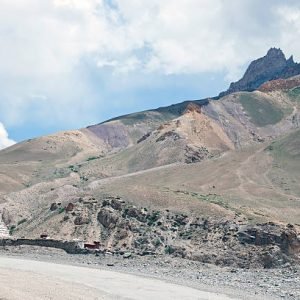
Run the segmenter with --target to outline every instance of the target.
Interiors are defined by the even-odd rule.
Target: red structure
[[[84,247],[85,249],[94,250],[99,250],[100,248],[100,242],[96,241],[95,240],[93,244],[88,243],[84,243]]]

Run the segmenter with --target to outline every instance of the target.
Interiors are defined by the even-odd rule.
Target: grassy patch
[[[93,157],[89,157],[86,161],[91,161],[96,160],[102,158],[101,156],[91,156]]]
[[[174,253],[175,251],[175,249],[171,246],[167,245],[165,248],[165,254],[169,254],[170,255]]]
[[[15,224],[14,226],[13,224],[9,229],[9,234],[12,235],[13,235],[14,231],[15,233],[16,228]]]
[[[120,119],[124,125],[132,125],[143,121],[148,118],[146,113],[135,113],[137,114],[133,114],[126,116],[120,118]]]
[[[281,159],[285,159],[292,160],[292,164],[300,161],[300,130],[296,130],[298,131],[292,133],[281,139],[273,142],[265,149],[271,151],[274,157]]]
[[[300,103],[300,87],[296,87],[292,89],[287,92],[288,97],[292,100],[292,101],[297,102],[299,101]]]
[[[58,213],[60,214],[64,212],[65,212],[65,208],[59,208]]]
[[[23,219],[19,221],[17,225],[19,226],[20,225],[26,222],[27,220],[28,219]]]
[[[77,173],[78,171],[78,167],[73,165],[70,165],[68,168],[73,172]]]
[[[185,191],[178,190],[174,191],[176,194],[180,194],[189,195],[198,199],[202,201],[205,201],[211,203],[216,204],[224,208],[229,209],[233,209],[229,207],[229,206],[220,195],[214,194],[200,194],[195,192],[191,192]]]
[[[264,98],[260,98],[260,97],[252,93],[242,93],[239,98],[239,100],[242,105],[244,109],[250,117],[253,123],[259,127],[263,127],[267,125],[275,124],[282,120],[284,113],[281,109]]]

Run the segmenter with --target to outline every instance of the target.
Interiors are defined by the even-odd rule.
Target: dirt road
[[[3,257],[0,257],[0,300],[10,300],[29,299],[33,300],[42,299],[101,299],[141,299],[145,300],[150,299],[178,299],[182,300],[193,299],[226,300],[233,299],[224,295],[207,292],[158,280],[104,270],[66,265],[52,263]]]

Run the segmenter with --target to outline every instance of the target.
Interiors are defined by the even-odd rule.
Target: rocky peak
[[[271,48],[264,57],[258,59],[252,62],[251,62],[244,75],[240,80],[231,84],[228,90],[220,94],[219,96],[223,96],[234,92],[243,91],[251,91],[255,90],[263,84],[268,81],[283,78],[283,79],[288,78],[300,74],[300,64],[294,62],[293,55],[287,60],[281,49]]]
[[[280,48],[277,48],[273,47],[269,49],[265,57],[262,58],[282,58],[280,59],[284,60],[286,59],[284,54]]]

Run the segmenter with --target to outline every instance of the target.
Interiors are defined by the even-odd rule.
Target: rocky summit
[[[229,88],[227,91],[220,93],[220,97],[227,95],[231,93],[242,91],[253,91],[255,90],[264,83],[271,80],[280,79],[278,78],[285,79],[300,74],[300,63],[295,63],[292,56],[287,60],[285,56],[281,49],[271,48],[264,57],[258,59],[254,61],[250,64],[243,77],[239,81],[231,83]]]

